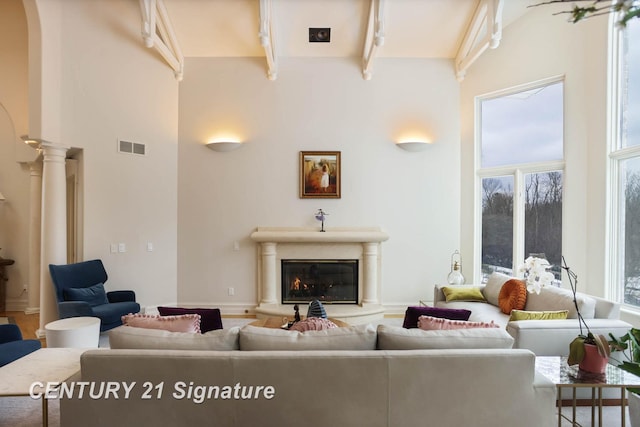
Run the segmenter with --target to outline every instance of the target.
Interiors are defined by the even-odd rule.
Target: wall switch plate
[[[235,289],[233,287],[229,287],[228,290],[228,295],[230,296],[234,296],[235,294]]]
[[[118,252],[122,253],[126,252],[126,244],[124,243],[119,243],[118,246]]]
[[[146,246],[146,250],[149,252],[153,252],[154,249],[153,244],[152,242],[147,242]]]
[[[233,245],[233,250],[235,251],[239,251],[240,249],[240,245],[238,241],[235,241]]]
[[[113,253],[117,253],[118,251],[118,245],[116,243],[112,243],[110,246],[110,252]]]

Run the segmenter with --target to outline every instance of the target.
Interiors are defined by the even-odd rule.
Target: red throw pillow
[[[503,284],[498,297],[499,306],[502,312],[506,314],[510,314],[512,310],[523,310],[526,304],[527,292],[526,284],[523,280],[515,279],[509,279]]]

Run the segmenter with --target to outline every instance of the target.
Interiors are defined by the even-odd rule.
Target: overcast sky
[[[503,165],[555,160],[562,160],[563,153],[563,84],[559,82],[548,86],[527,91],[512,95],[482,101],[482,158],[481,163],[483,168]]]

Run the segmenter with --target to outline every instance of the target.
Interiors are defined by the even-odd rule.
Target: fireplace
[[[331,303],[325,305],[328,316],[354,324],[370,322],[381,319],[385,313],[379,297],[382,289],[381,276],[382,259],[381,245],[389,236],[378,227],[330,228],[321,233],[317,227],[258,227],[251,235],[251,239],[257,243],[257,294],[259,302],[255,310],[257,318],[291,316],[293,312],[292,304],[304,304],[314,298],[321,300],[322,295],[333,297]],[[314,283],[319,290],[310,291],[308,295],[288,294],[293,278],[283,278],[283,261],[299,261],[310,265],[291,267],[305,269],[308,275],[313,265],[324,268],[324,263],[339,263],[339,271],[352,267],[351,273],[340,273],[331,279],[334,283],[339,280],[344,283],[343,276],[347,276],[355,282],[350,292],[346,292],[347,286]],[[330,292],[321,290],[331,285]],[[350,261],[351,265],[344,264],[343,261]],[[311,281],[311,274],[306,280]]]
[[[348,304],[358,304],[358,260],[303,260],[281,259],[281,279],[282,289],[281,294],[282,304],[307,303],[315,299],[325,303]]]

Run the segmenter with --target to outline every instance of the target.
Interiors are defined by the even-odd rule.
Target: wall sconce
[[[0,191],[0,202],[4,202],[6,199],[2,193]]]
[[[414,152],[424,151],[428,146],[431,142],[423,141],[399,141],[395,145],[407,151]]]
[[[227,152],[235,150],[241,147],[243,143],[236,141],[212,141],[205,144],[210,149],[220,152]]]

